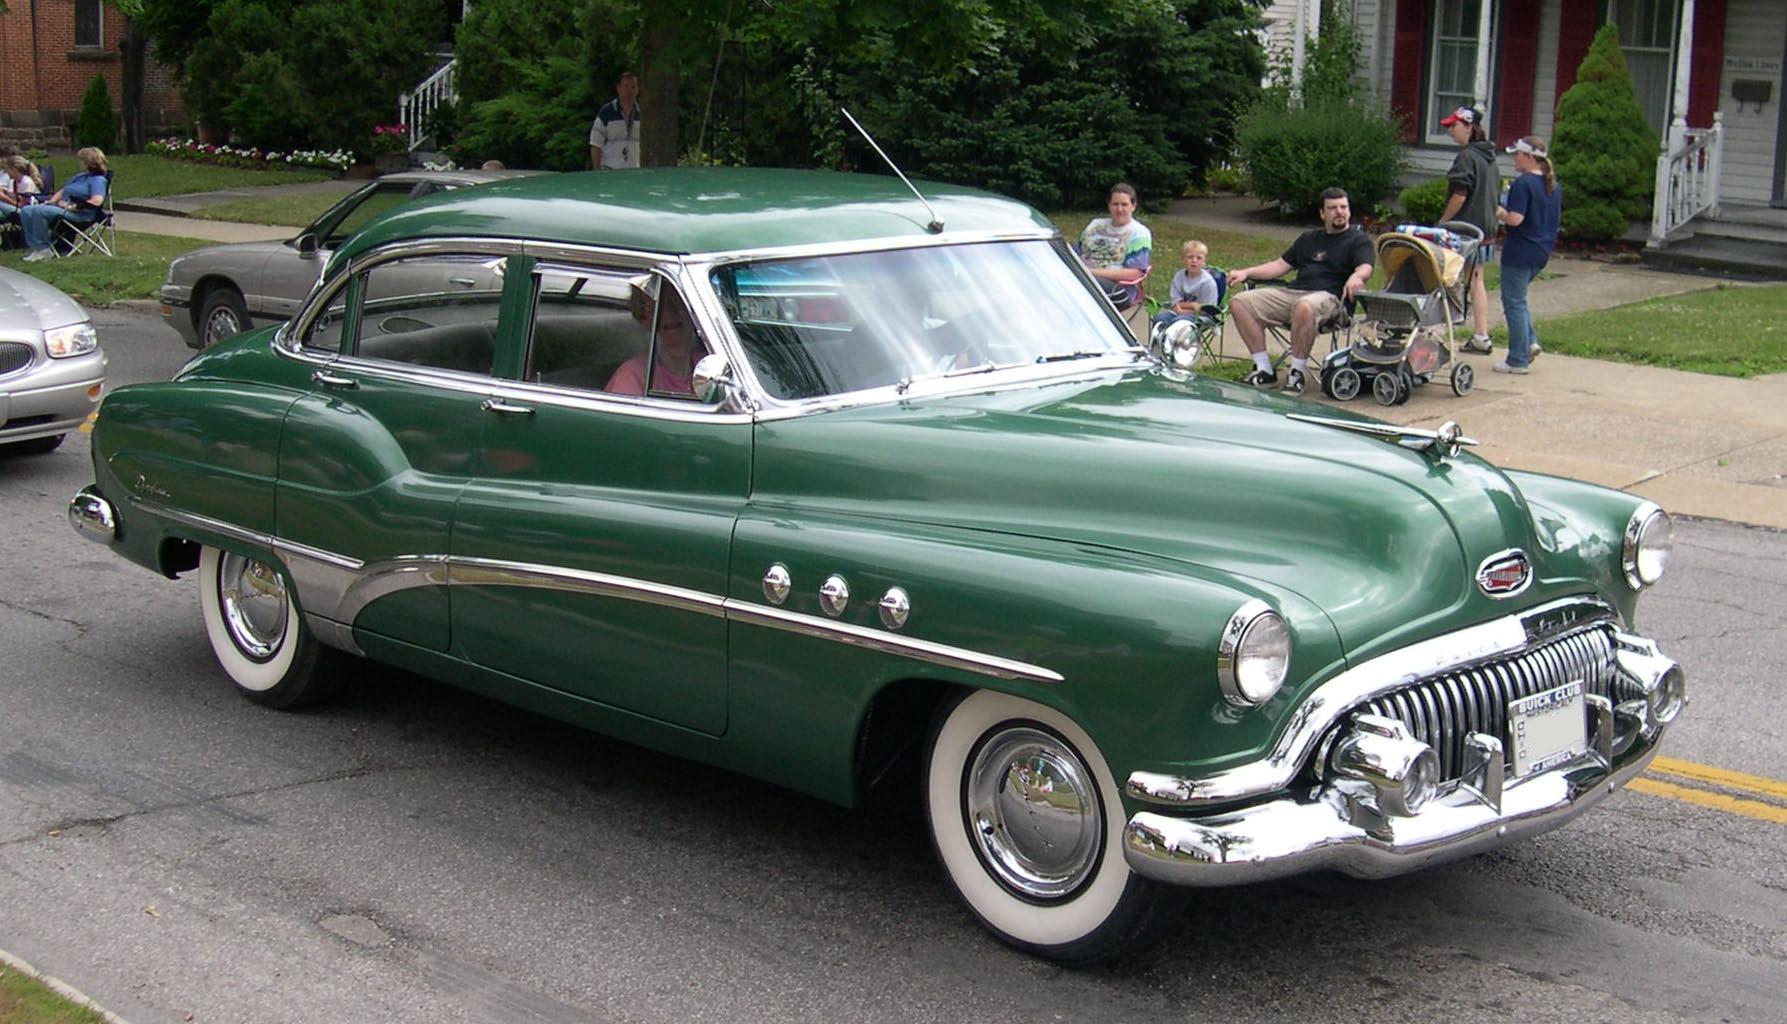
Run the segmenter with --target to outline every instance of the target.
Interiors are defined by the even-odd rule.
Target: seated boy
[[[1213,316],[1204,312],[1204,307],[1217,305],[1219,297],[1218,285],[1213,275],[1206,267],[1208,251],[1204,242],[1189,239],[1181,247],[1183,268],[1175,274],[1170,285],[1168,306],[1154,316],[1154,323],[1159,326],[1167,326],[1182,320],[1199,320],[1205,323],[1213,323]]]

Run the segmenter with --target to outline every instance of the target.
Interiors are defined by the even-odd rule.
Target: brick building
[[[125,23],[122,14],[102,0],[8,0],[6,13],[0,14],[0,115],[0,140],[24,147],[65,148],[83,96],[95,74],[105,76],[115,109],[122,101],[122,63],[118,47]],[[146,68],[143,103],[146,123],[152,136],[157,127],[180,123],[179,96],[170,69],[150,59]]]

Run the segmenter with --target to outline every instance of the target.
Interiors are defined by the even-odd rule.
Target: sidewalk
[[[1737,379],[1545,353],[1525,377],[1492,373],[1495,356],[1464,355],[1476,372],[1476,390],[1460,399],[1442,379],[1417,388],[1407,405],[1385,408],[1366,395],[1347,403],[1333,403],[1312,386],[1305,399],[1315,406],[1341,407],[1404,425],[1432,427],[1453,419],[1482,444],[1475,450],[1497,465],[1579,478],[1647,497],[1671,512],[1787,529],[1787,374]],[[1552,260],[1545,279],[1532,283],[1528,298],[1543,339],[1545,320],[1562,314],[1605,309],[1652,297],[1713,288],[1715,279],[1661,272],[1634,266],[1562,257]],[[1178,200],[1164,216],[1210,227],[1292,239],[1304,228],[1277,223],[1250,198]],[[1223,355],[1245,356],[1245,350],[1231,324],[1223,339]],[[1491,326],[1502,324],[1499,297],[1490,293]]]
[[[1453,419],[1482,444],[1475,450],[1498,465],[1579,478],[1648,497],[1672,512],[1787,530],[1787,373],[1743,380],[1545,353],[1526,377],[1491,373],[1496,356],[1464,356],[1476,371],[1476,390],[1461,399],[1441,380],[1417,388],[1407,405],[1385,408],[1366,395],[1344,405],[1350,410],[1401,424],[1432,427]],[[1712,288],[1714,280],[1582,259],[1558,258],[1528,293],[1538,323],[1561,314],[1609,308],[1646,298]],[[212,203],[342,185],[329,182],[169,197],[136,202],[118,213],[118,229],[229,241],[290,238],[298,229],[195,220],[183,214]],[[1248,198],[1178,200],[1164,216],[1198,224],[1292,240],[1305,228],[1276,222]],[[1245,352],[1231,326],[1224,340],[1224,355]],[[1312,389],[1305,399],[1315,409],[1340,406]],[[1499,300],[1491,293],[1491,323],[1501,323]]]
[[[258,225],[196,219],[190,216],[195,210],[224,203],[276,196],[320,194],[343,196],[364,185],[364,180],[331,179],[322,181],[258,187],[245,187],[178,195],[119,200],[116,204],[116,226],[118,230],[187,237],[221,243],[288,239],[297,234],[301,226]]]

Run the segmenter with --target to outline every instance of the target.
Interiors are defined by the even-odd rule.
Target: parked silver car
[[[161,312],[190,347],[203,348],[255,326],[287,319],[314,285],[330,252],[367,222],[408,199],[436,192],[534,173],[526,171],[407,171],[382,176],[337,203],[296,236],[288,240],[228,244],[197,249],[172,260],[160,292]]]
[[[100,401],[107,362],[88,314],[70,296],[32,276],[0,267],[0,450],[7,452],[49,452],[60,445],[66,432],[78,428]]]

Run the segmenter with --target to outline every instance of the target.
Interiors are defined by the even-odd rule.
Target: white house
[[[1763,238],[1775,224],[1787,235],[1787,108],[1782,102],[1782,68],[1787,59],[1787,5],[1780,0],[1350,0],[1351,14],[1361,31],[1364,73],[1374,96],[1410,119],[1411,164],[1423,175],[1442,173],[1456,152],[1438,120],[1456,106],[1472,102],[1484,110],[1494,139],[1504,145],[1527,133],[1550,138],[1556,102],[1569,86],[1595,32],[1603,23],[1615,23],[1641,107],[1662,140],[1650,243],[1660,248],[1696,235],[1711,236],[1733,222],[1758,228],[1737,234]],[[1319,17],[1320,0],[1277,0],[1266,13],[1269,43],[1290,46],[1299,22],[1312,32]]]

